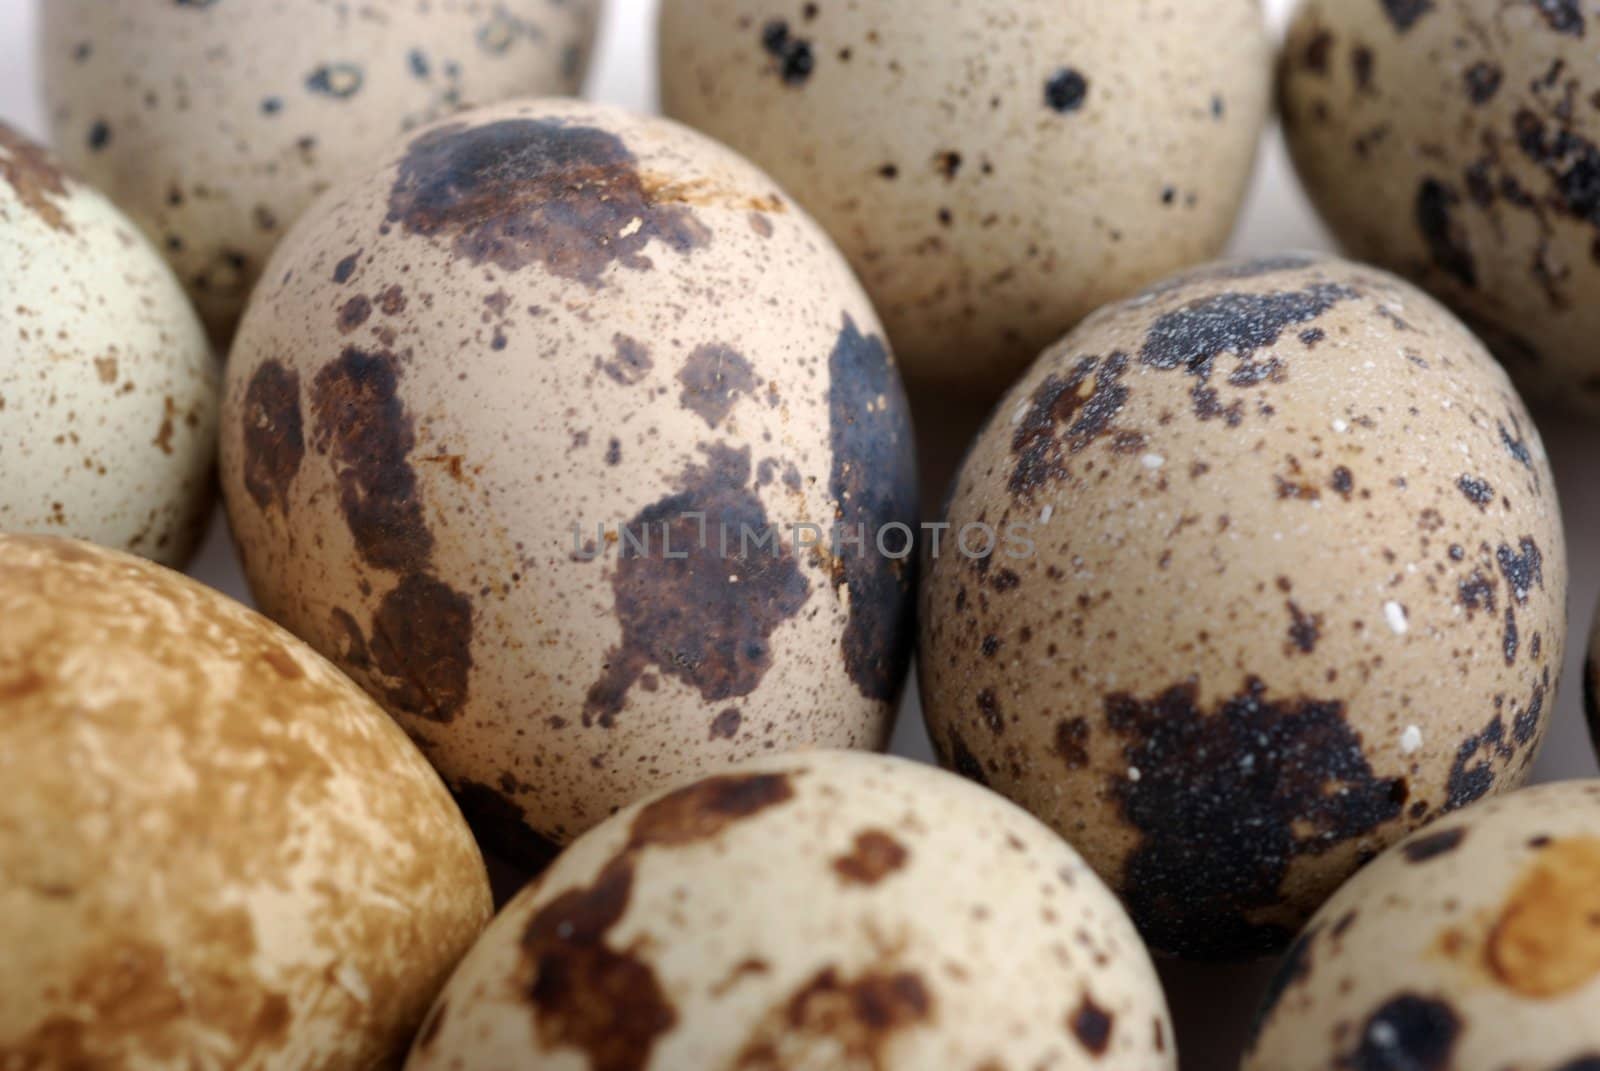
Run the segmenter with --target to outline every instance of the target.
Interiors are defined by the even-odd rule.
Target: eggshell
[[[1240,210],[1270,102],[1271,48],[1257,0],[1189,0],[1176,4],[1059,0],[974,3],[957,0],[879,0],[873,3],[664,0],[661,22],[662,93],[666,113],[723,140],[765,168],[834,236],[867,286],[912,384],[997,397],[1039,353],[1095,308],[1222,250]]]
[[[1600,781],[1540,785],[1470,809],[1412,837],[1372,864],[1329,901],[1294,946],[1272,987],[1245,1071],[1292,1071],[1328,1067],[1487,1071],[1512,1067],[1583,1071],[1600,1063],[1600,1024],[1593,1015],[1600,991]]]
[[[173,1068],[242,1071],[352,1071],[394,1065],[448,974],[487,921],[491,906],[482,860],[458,811],[426,762],[373,702],[291,636],[207,588],[145,561],[68,540],[0,534],[0,853],[0,1068]]]
[[[1575,405],[1600,415],[1600,300],[1600,87],[1600,65],[1592,41],[1600,29],[1600,8],[1573,0],[1507,3],[1496,0],[1358,0],[1306,0],[1299,8],[1282,55],[1280,80],[1284,123],[1296,164],[1319,211],[1352,255],[1402,273],[1451,305],[1479,331],[1529,397]]]
[[[869,303],[826,237],[764,176],[728,151],[672,123],[578,102],[502,105],[426,130],[394,150],[373,173],[325,198],[286,242],[246,317],[229,365],[222,465],[231,521],[259,604],[355,676],[397,716],[457,789],[481,830],[501,843],[534,833],[565,842],[656,787],[773,749],[884,746],[909,655],[915,467],[904,396]],[[867,531],[865,545],[833,547],[834,524]],[[889,522],[908,526],[884,540],[897,559],[876,554],[874,534]]]
[[[1193,957],[1247,957],[1280,949],[1328,895],[1364,861],[1428,820],[1523,781],[1543,736],[1565,647],[1566,555],[1554,485],[1538,434],[1512,387],[1476,339],[1430,298],[1388,274],[1334,259],[1295,255],[1202,268],[1101,312],[1045,355],[999,407],[955,484],[944,549],[923,584],[920,674],[931,735],[946,763],[1022,803],[1071,841],[1119,893],[1156,950]]]
[[[583,838],[504,910],[449,983],[418,1037],[407,1071],[630,1068],[636,1071],[689,1068],[909,1071],[933,1068],[1177,1068],[1170,1022],[1153,966],[1121,907],[1071,849],[1029,816],[1000,799],[930,767],[878,756],[825,752],[799,756],[769,756],[629,808]]]
[[[0,305],[0,529],[80,537],[179,567],[188,560],[210,515],[220,376],[198,320],[171,271],[133,225],[96,191],[64,173],[47,151],[0,123],[0,276],[6,291]]]
[[[70,165],[111,196],[162,246],[218,342],[226,343],[272,249],[314,197],[347,175],[359,174],[399,134],[464,108],[518,96],[576,92],[584,76],[600,0],[242,0],[124,4],[92,0],[53,0],[40,6],[40,57],[43,91],[56,145]]]

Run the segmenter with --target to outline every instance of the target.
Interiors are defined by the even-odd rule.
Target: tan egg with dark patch
[[[293,637],[208,588],[140,559],[59,538],[0,535],[0,869],[0,1066],[8,1068],[227,1068],[242,1071],[356,1071],[396,1065],[435,996],[488,920],[492,906],[483,860],[446,788],[406,737],[367,696]]]
[[[932,766],[857,752],[764,757],[630,807],[582,838],[541,879],[509,903],[456,973],[427,1019],[407,1064],[408,1071],[529,1067],[654,1070],[669,1069],[915,1071],[931,1068],[1110,1068],[1145,1071],[1178,1067],[1166,1003],[1151,961],[1121,906],[1070,847],[1025,812]]]
[[[774,749],[884,746],[909,655],[912,562],[877,553],[876,534],[892,524],[883,546],[904,556],[916,512],[912,436],[901,386],[869,303],[828,239],[763,175],[731,152],[673,123],[583,103],[544,101],[484,110],[418,134],[370,176],[327,197],[286,242],[246,317],[228,369],[222,465],[232,524],[260,605],[360,680],[414,734],[494,841],[569,840],[652,789]]]
[[[1594,1016],[1600,989],[1600,784],[1591,780],[1538,786],[1483,803],[1411,837],[1359,873],[1328,902],[1293,945],[1267,995],[1243,1071],[1308,1071],[1325,1068],[1496,1071],[1509,1067],[1589,1071],[1600,1065],[1600,1024]]]
[[[1270,103],[1272,50],[1258,0],[1189,0],[1175,4],[1061,0],[972,3],[959,0],[878,0],[868,3],[749,0],[665,0],[660,23],[662,91],[665,112],[727,143],[766,169],[834,236],[865,283],[912,384],[994,399],[1049,345],[1098,307],[1223,250],[1243,202]]]
[[[211,513],[220,375],[203,330],[180,285],[157,253],[126,218],[99,193],[63,172],[45,150],[0,123],[0,275],[6,290],[0,305],[0,530],[78,537],[180,567],[188,561]]]
[[[1480,333],[1531,400],[1557,402],[1600,414],[1600,358],[1594,345],[1600,321],[1600,72],[1592,41],[1600,31],[1600,11],[1579,0],[1303,0],[1289,32],[1280,63],[1281,112],[1295,163],[1317,209],[1352,256],[1402,273],[1450,305]]]
[[[53,0],[40,6],[39,52],[44,96],[55,144],[68,163],[111,197],[163,248],[217,342],[225,346],[274,246],[317,195],[347,177],[359,174],[400,134],[469,107],[517,97],[576,93],[582,82],[602,0],[284,0],[196,0],[130,5],[91,0]]]
[[[1567,560],[1554,484],[1537,432],[1512,387],[1479,342],[1435,301],[1389,274],[1336,259],[1295,255],[1199,268],[1101,312],[1043,356],[992,417],[955,483],[942,550],[923,584],[919,670],[930,733],[945,763],[1022,803],[1073,843],[1119,893],[1155,950],[1195,958],[1243,958],[1280,950],[1328,895],[1366,860],[1429,820],[1523,781],[1542,740],[1566,643]]]

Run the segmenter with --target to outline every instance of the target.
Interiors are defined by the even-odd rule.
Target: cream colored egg
[[[101,0],[52,0],[41,6],[40,58],[45,99],[57,147],[69,164],[110,195],[162,246],[217,341],[225,344],[273,247],[315,196],[344,177],[363,171],[398,134],[465,108],[523,95],[575,93],[583,79],[601,0],[198,0],[132,5]]]
[[[390,719],[353,685],[292,637],[214,592],[151,563],[70,540],[0,534],[0,856],[0,1068],[127,1068],[196,1071],[358,1071],[395,1064],[447,976],[486,923],[491,907],[483,861],[445,787]]]
[[[504,910],[460,968],[428,1018],[407,1065],[409,1071],[549,1069],[683,1069],[913,1071],[932,1068],[1175,1069],[1177,1062],[1166,1004],[1149,958],[1121,907],[1072,849],[1019,809],[948,774],[911,762],[857,753],[824,752],[764,758],[632,806],[586,836]]]
[[[1580,781],[1534,787],[1474,807],[1410,838],[1365,869],[1327,903],[1293,947],[1269,993],[1244,1071],[1308,1071],[1325,1068],[1496,1071],[1509,1067],[1585,1071],[1600,1065],[1600,1025],[1594,1015],[1600,984],[1600,781]]]
[[[78,537],[176,566],[187,563],[210,514],[220,375],[199,321],[169,268],[133,225],[97,192],[63,172],[42,148],[0,123],[0,276],[6,291],[0,303],[0,529]]]
[[[1431,819],[1523,781],[1543,736],[1565,650],[1566,554],[1554,484],[1537,432],[1505,376],[1472,335],[1430,298],[1386,273],[1335,259],[1288,256],[1201,268],[1102,311],[1046,354],[999,407],[958,478],[948,516],[951,531],[923,586],[920,676],[931,734],[946,763],[1022,803],[1069,839],[1123,898],[1153,948],[1187,957],[1243,957],[1276,951],[1363,861]]]
[[[1600,29],[1600,10],[1578,0],[1507,3],[1497,0],[1306,0],[1300,5],[1282,55],[1280,78],[1284,123],[1297,167],[1319,211],[1352,255],[1402,273],[1444,300],[1481,333],[1529,397],[1600,411],[1600,231],[1600,66],[1592,41]]]
[[[653,788],[763,752],[815,746],[877,748],[886,742],[910,647],[908,526],[876,539],[886,524],[915,524],[915,468],[904,396],[871,307],[828,239],[763,175],[728,151],[674,124],[579,102],[509,104],[428,129],[395,148],[371,174],[324,199],[282,247],[244,322],[228,368],[222,466],[231,520],[259,604],[354,675],[400,719],[458,791],[478,824],[568,840]]]
[[[1178,4],[1131,0],[1015,0],[1003,4],[950,0],[880,0],[874,3],[665,0],[661,21],[662,88],[665,111],[734,147],[768,170],[839,242],[876,304],[911,383],[995,397],[1041,352],[1100,305],[1221,251],[1241,206],[1270,101],[1271,50],[1257,0],[1187,0]]]

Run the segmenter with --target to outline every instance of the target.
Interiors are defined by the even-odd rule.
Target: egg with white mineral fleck
[[[1074,843],[1118,892],[1155,949],[1184,956],[1242,958],[1280,950],[1324,899],[1371,856],[1432,819],[1524,781],[1546,728],[1566,644],[1567,560],[1554,482],[1537,432],[1516,392],[1477,339],[1435,301],[1393,275],[1333,258],[1292,255],[1199,268],[1099,313],[1045,354],[999,408],[958,476],[947,518],[953,535],[923,583],[919,669],[931,735],[946,763],[1022,803]]]

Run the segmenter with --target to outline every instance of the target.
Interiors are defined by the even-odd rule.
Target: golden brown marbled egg
[[[395,1065],[441,985],[487,921],[491,907],[483,861],[458,810],[426,761],[377,705],[306,646],[257,615],[188,579],[142,560],[65,539],[0,535],[0,946],[0,1068],[107,1068],[358,1071]]]

